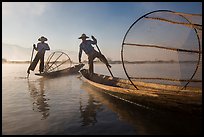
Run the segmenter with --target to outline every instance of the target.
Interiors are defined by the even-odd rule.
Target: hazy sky
[[[28,48],[32,47],[33,43],[38,43],[37,39],[42,35],[48,38],[48,42],[51,48],[55,50],[58,49],[64,49],[78,52],[79,48],[80,41],[78,38],[83,32],[89,36],[94,35],[98,41],[98,45],[103,53],[108,57],[112,59],[120,59],[120,55],[121,45],[123,38],[126,32],[132,23],[140,17],[149,12],[156,10],[170,10],[180,12],[202,14],[202,2],[15,2],[2,2],[2,43],[14,44],[22,46]]]

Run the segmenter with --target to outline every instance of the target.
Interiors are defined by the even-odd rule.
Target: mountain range
[[[2,59],[6,59],[8,61],[30,61],[32,52],[32,45],[30,48],[26,48],[19,45],[4,43],[2,43]],[[50,53],[56,51],[61,51],[67,53],[71,59],[71,60],[76,61],[77,61],[78,55],[78,53],[74,51],[62,50],[51,50],[45,54],[45,60],[49,54]],[[34,55],[37,53],[35,50]]]

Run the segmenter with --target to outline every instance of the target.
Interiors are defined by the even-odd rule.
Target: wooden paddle
[[[106,63],[106,68],[107,66],[109,73],[110,71],[111,76],[114,77],[110,69],[107,65]],[[100,54],[102,54],[97,44],[96,45],[96,46]],[[104,57],[105,57],[105,56],[104,55]]]
[[[34,45],[33,47],[31,57],[30,65],[31,65],[33,57],[34,49]],[[29,77],[29,73],[28,72],[27,79]]]

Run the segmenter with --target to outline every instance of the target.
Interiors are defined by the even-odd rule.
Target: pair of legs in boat
[[[39,70],[39,71],[41,74],[44,70],[44,57],[45,53],[41,52],[38,52],[35,57],[33,61],[30,65],[27,71],[28,74],[30,74],[30,70],[34,71],[34,70],[36,67],[39,61],[40,61]]]
[[[88,55],[89,70],[89,73],[94,73],[93,64],[94,59],[97,58],[101,60],[99,61],[102,61],[107,67],[111,68],[111,66],[108,62],[104,55],[103,55],[100,53],[96,51],[95,50],[92,54]]]

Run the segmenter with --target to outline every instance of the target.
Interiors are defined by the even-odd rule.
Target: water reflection
[[[202,121],[200,117],[194,117],[192,116],[179,114],[171,112],[165,112],[157,110],[149,110],[142,107],[139,107],[134,105],[117,99],[105,93],[99,91],[104,91],[97,88],[96,88],[85,82],[84,82],[81,87],[84,90],[90,94],[90,96],[96,100],[102,105],[106,105],[109,109],[118,114],[118,117],[120,121],[124,121],[126,124],[126,122],[133,126],[135,130],[135,134],[143,135],[154,134],[200,134],[202,130],[201,127]]]
[[[102,109],[101,107],[102,105],[99,101],[95,100],[93,96],[90,93],[89,96],[88,101],[86,105],[83,105],[82,98],[81,96],[80,99],[80,109],[79,107],[81,115],[80,118],[82,119],[81,124],[82,122],[82,126],[96,125],[94,124],[97,123],[97,112],[101,111]],[[83,84],[82,85],[82,89],[85,88]]]
[[[49,99],[48,100],[45,96],[44,79],[45,78],[41,78],[35,81],[32,81],[28,80],[28,86],[30,94],[30,95],[33,99],[33,111],[37,112],[41,112],[42,116],[41,120],[42,120],[46,119],[49,115],[49,107],[50,107],[47,102]]]

